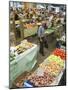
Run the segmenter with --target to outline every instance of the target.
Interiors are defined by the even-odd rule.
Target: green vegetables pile
[[[49,62],[55,61],[56,63],[62,67],[64,67],[64,62],[59,56],[53,55],[51,55],[47,58]]]

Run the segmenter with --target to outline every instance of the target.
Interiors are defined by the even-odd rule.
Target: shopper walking
[[[40,52],[44,57],[44,44],[46,47],[47,42],[45,40],[45,22],[42,22],[39,27],[38,30],[37,34],[38,32],[38,37],[40,45]],[[47,46],[48,48],[48,45]]]

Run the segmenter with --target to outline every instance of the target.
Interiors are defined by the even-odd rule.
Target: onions
[[[30,82],[34,84],[36,86],[45,86],[49,85],[54,81],[54,77],[45,72],[44,71],[44,75],[43,76],[39,76],[35,75],[36,76],[31,77]]]

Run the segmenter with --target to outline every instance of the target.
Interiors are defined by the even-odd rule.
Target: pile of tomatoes
[[[52,55],[53,54],[57,56],[61,56],[59,57],[64,60],[66,59],[66,55],[64,51],[64,50],[57,48],[53,51]]]

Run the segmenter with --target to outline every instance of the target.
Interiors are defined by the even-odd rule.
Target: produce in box
[[[21,44],[15,47],[16,49],[15,53],[16,51],[19,55],[20,54],[27,50],[28,49],[33,47],[33,44],[29,42],[24,40]]]

